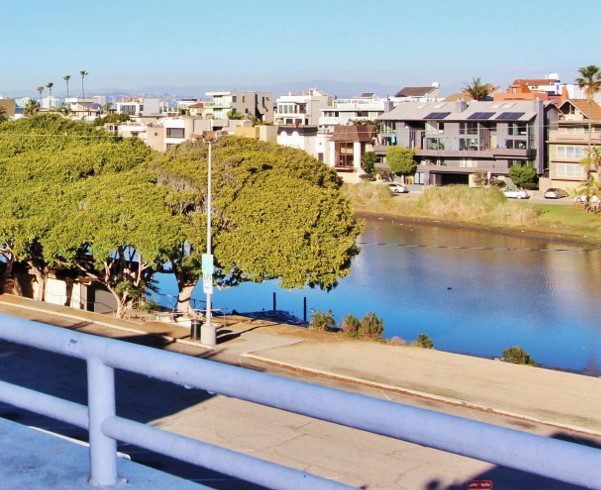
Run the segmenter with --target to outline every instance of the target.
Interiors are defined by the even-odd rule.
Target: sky
[[[485,81],[505,85],[515,78],[538,77],[557,71],[563,80],[573,80],[580,65],[601,64],[601,39],[598,34],[601,15],[601,0],[503,0],[301,0],[231,0],[227,1],[181,0],[0,0],[0,91],[34,91],[37,86],[54,81],[56,94],[61,90],[65,73],[76,77],[82,68],[90,73],[85,83],[90,90],[135,89],[153,86],[174,86],[181,87],[221,84],[225,90],[241,85],[312,80],[333,80],[341,82],[368,82],[398,86],[425,85],[440,80],[443,93],[450,93],[477,75]]]

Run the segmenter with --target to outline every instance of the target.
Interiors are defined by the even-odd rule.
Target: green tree
[[[243,114],[238,112],[236,112],[238,111],[234,108],[227,113],[227,118],[231,120],[239,120],[243,119]]]
[[[415,158],[415,154],[412,149],[395,146],[388,146],[386,158],[391,171],[397,175],[405,177],[415,173],[417,166]]]
[[[535,168],[531,165],[527,164],[519,165],[514,165],[510,168],[509,172],[509,176],[513,182],[517,187],[523,187],[524,185],[536,183],[538,178]]]
[[[522,364],[527,365],[536,366],[536,362],[530,356],[530,355],[519,346],[513,346],[503,351],[502,361],[517,364]]]
[[[586,90],[589,112],[587,119],[588,123],[588,157],[592,159],[592,118],[594,97],[597,92],[601,91],[601,68],[595,65],[590,65],[579,68],[580,77],[576,78],[576,83],[578,83],[579,87]],[[586,174],[586,179],[588,182],[591,172],[591,167],[590,166],[585,166]]]
[[[309,326],[309,328],[313,330],[326,331],[333,331],[336,326],[332,311],[324,312],[318,311],[314,311],[311,315],[311,320]]]
[[[345,316],[342,320],[341,324],[341,328],[344,333],[352,337],[357,337],[359,333],[361,326],[361,320],[350,314]]]
[[[39,110],[40,108],[40,104],[36,101],[32,99],[29,99],[26,104],[24,110],[24,114],[27,116],[32,116],[36,114]]]
[[[221,287],[233,286],[243,281],[261,281],[280,278],[282,287],[291,288],[309,286],[330,289],[336,286],[338,278],[348,273],[351,259],[357,252],[355,241],[360,229],[348,201],[341,191],[342,181],[332,170],[302,151],[246,138],[228,137],[220,140],[213,150],[213,199],[212,240],[216,266],[216,282]],[[176,277],[179,290],[178,308],[183,312],[189,308],[188,300],[201,272],[200,257],[205,250],[207,154],[207,146],[201,142],[182,143],[169,152],[157,155],[153,164],[158,183],[168,189],[167,200],[175,215],[183,214],[188,220],[187,236],[189,240],[169,252],[170,266]]]
[[[433,342],[428,335],[421,333],[420,333],[414,344],[415,346],[428,349],[432,349],[434,348],[434,344]]]
[[[480,77],[472,79],[471,83],[464,83],[463,93],[470,98],[477,101],[486,100],[489,96],[496,88],[493,84],[489,83],[483,83]]]
[[[361,162],[362,169],[368,174],[373,175],[375,172],[375,164],[377,163],[378,159],[374,152],[367,152],[363,154]]]
[[[362,318],[359,330],[359,337],[363,338],[374,339],[380,339],[383,333],[384,327],[382,319],[378,317],[374,312],[369,312]]]

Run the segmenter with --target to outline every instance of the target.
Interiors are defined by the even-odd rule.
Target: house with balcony
[[[122,114],[139,117],[156,116],[162,112],[161,102],[159,98],[137,97],[124,97],[121,102],[116,102],[116,112]]]
[[[549,132],[549,150],[548,179],[541,180],[541,186],[562,188],[566,190],[576,188],[585,181],[586,176],[584,167],[580,163],[582,159],[588,156],[589,137],[592,146],[601,146],[601,106],[594,101],[589,105],[589,101],[582,99],[568,99],[559,106],[559,116],[556,123]],[[592,131],[589,135],[588,124],[590,120],[592,124]],[[593,172],[593,178],[599,179],[599,175]]]
[[[209,92],[205,94],[209,97],[209,100],[203,102],[203,107],[202,112],[205,118],[216,119],[228,119],[228,113],[236,112],[246,119],[256,118],[266,123],[273,123],[273,94],[269,92],[239,92],[223,91],[221,92]]]
[[[322,110],[331,107],[333,98],[317,89],[311,89],[296,95],[291,93],[281,96],[276,99],[276,111],[274,117],[274,121],[276,125],[289,126],[318,126]]]
[[[349,99],[334,99],[331,106],[321,110],[321,115],[319,118],[319,126],[326,132],[331,134],[337,125],[346,125],[358,122],[364,123],[374,121],[383,113],[392,109],[392,103],[387,99],[380,98],[370,93],[364,93],[361,97]]]
[[[507,175],[513,164],[531,164],[541,176],[545,172],[547,134],[549,125],[557,119],[557,109],[549,101],[471,101],[459,100],[454,102],[404,103],[378,117],[380,124],[379,144],[375,148],[376,153],[385,157],[388,145],[396,145],[413,149],[419,163],[414,179],[416,183],[437,185],[454,184],[467,184],[471,182],[470,176],[479,171],[485,171],[490,178]]]

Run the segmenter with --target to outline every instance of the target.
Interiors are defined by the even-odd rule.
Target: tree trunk
[[[14,258],[8,258],[4,257],[6,258],[6,264],[1,275],[0,280],[0,294],[5,293],[6,289],[6,284],[12,273],[13,266],[14,262]]]
[[[45,295],[45,274],[43,270],[35,265],[29,261],[29,265],[35,277],[35,280],[38,286],[37,290],[33,298],[38,301],[44,301]]]
[[[178,280],[178,292],[177,307],[177,311],[186,315],[190,312],[191,308],[191,297],[194,289],[198,281],[198,278],[192,282],[187,282],[181,285]]]

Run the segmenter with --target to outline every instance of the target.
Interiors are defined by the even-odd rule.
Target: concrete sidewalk
[[[0,300],[0,312],[15,314],[35,311],[72,319],[92,323],[133,333],[151,335],[192,346],[199,355],[210,355],[212,359],[239,364],[243,359],[316,376],[365,385],[488,412],[492,412],[599,436],[601,431],[601,378],[526,366],[426,349],[350,339],[338,334],[315,332],[302,328],[239,316],[224,317],[218,336],[219,346],[211,353],[189,339],[187,329],[157,322],[141,322],[118,320],[107,316],[34,301],[9,295],[1,295]]]

